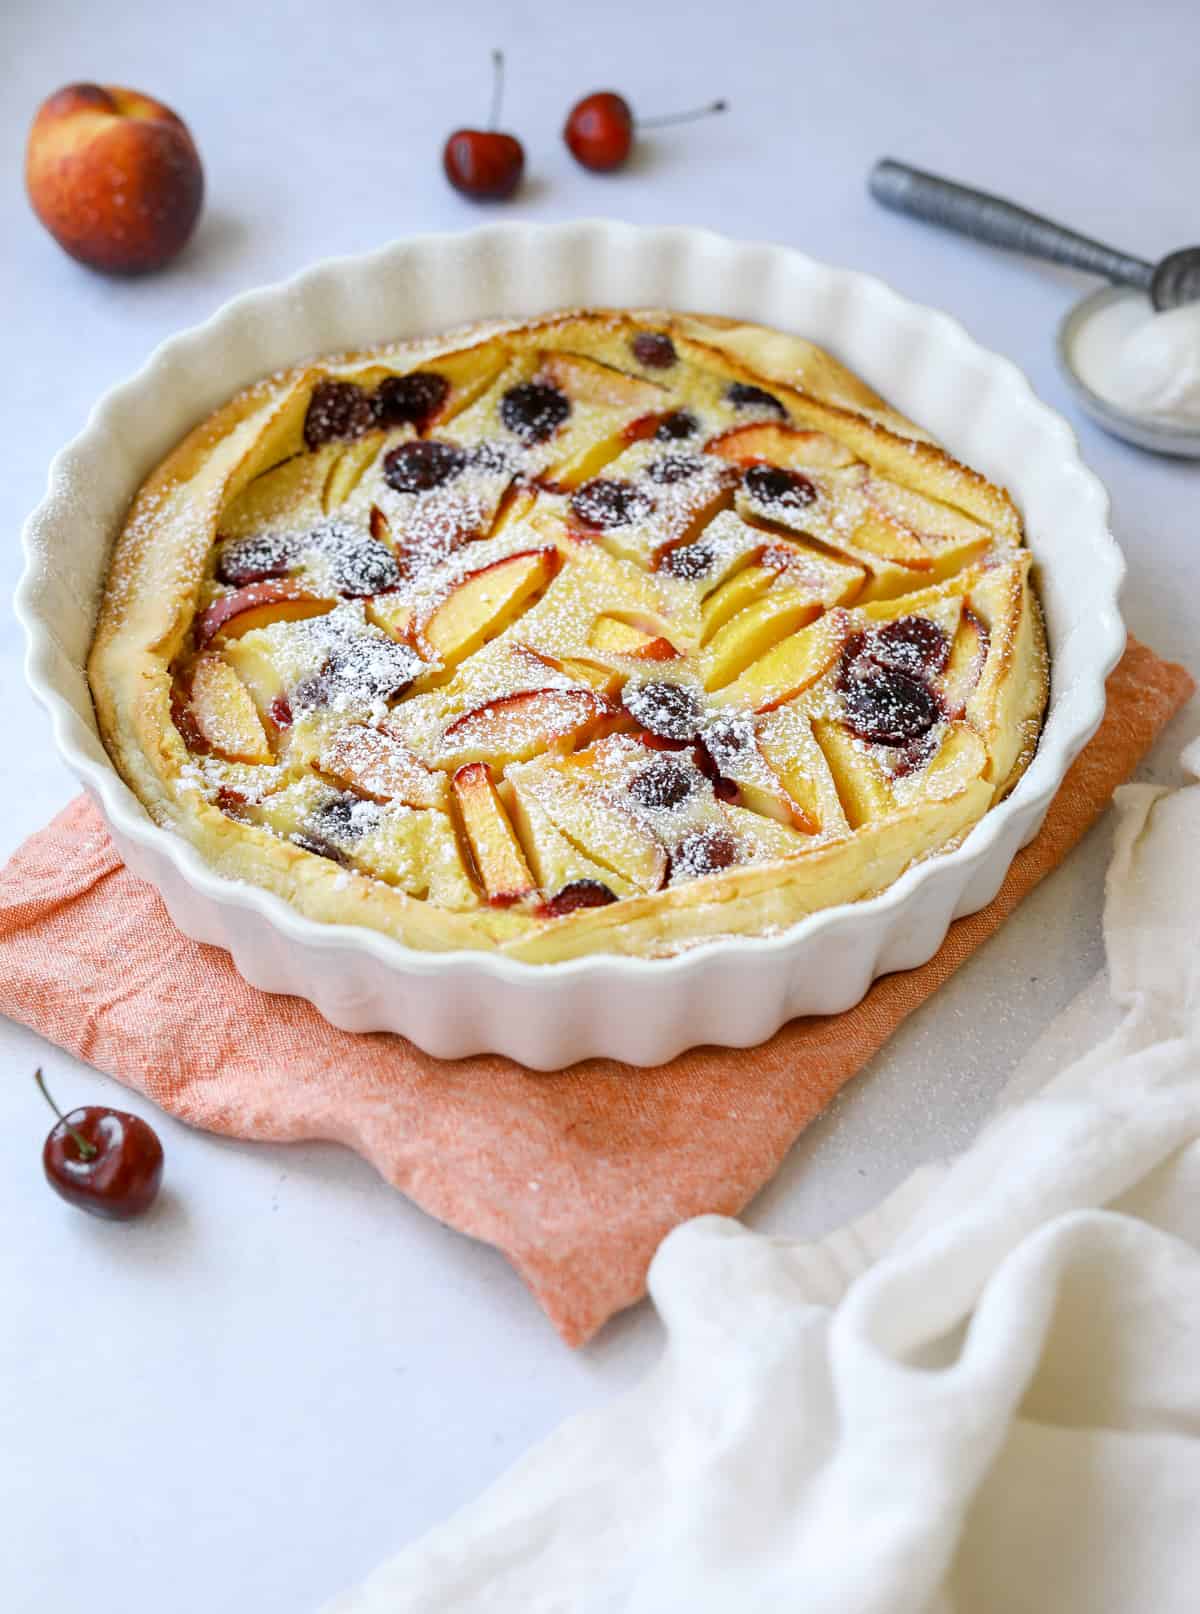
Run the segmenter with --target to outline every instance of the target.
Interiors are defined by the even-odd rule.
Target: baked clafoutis
[[[117,767],[155,820],[188,839],[220,874],[271,890],[315,920],[372,927],[418,949],[484,948],[539,964],[607,951],[661,958],[713,937],[774,933],[815,911],[882,892],[913,863],[954,846],[1015,784],[1036,749],[1049,686],[1045,637],[1018,513],[1007,493],[954,459],[821,349],[760,325],[658,311],[565,313],[309,363],[255,384],[195,429],[142,486],[116,545],[88,667],[102,734]]]

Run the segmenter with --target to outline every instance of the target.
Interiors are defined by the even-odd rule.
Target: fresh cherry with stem
[[[444,147],[443,166],[448,180],[462,194],[474,200],[501,200],[509,198],[519,186],[524,168],[524,149],[515,136],[497,131],[503,96],[504,59],[502,51],[493,50],[493,95],[488,130],[461,128],[450,135]]]
[[[567,146],[580,164],[594,172],[608,172],[622,166],[629,156],[636,131],[691,121],[727,110],[727,102],[721,100],[685,112],[646,119],[636,119],[628,102],[616,92],[604,91],[591,93],[575,104],[569,114],[563,133]]]
[[[158,1194],[163,1172],[163,1150],[157,1135],[145,1121],[133,1114],[99,1106],[81,1107],[64,1116],[50,1096],[39,1067],[34,1080],[59,1120],[47,1136],[43,1149],[43,1169],[49,1185],[68,1203],[94,1216],[113,1221],[131,1220],[146,1212]]]

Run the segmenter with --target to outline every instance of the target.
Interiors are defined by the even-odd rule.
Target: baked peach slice
[[[544,917],[558,917],[580,906],[595,906],[634,893],[636,888],[615,871],[592,860],[554,825],[532,789],[520,779],[524,770],[518,767],[498,787],[511,821],[516,829],[539,888],[546,896]]]
[[[605,698],[619,695],[625,676],[623,672],[601,661],[585,657],[559,656],[526,643],[512,647],[539,664],[564,675],[575,683],[592,689]]]
[[[809,590],[784,588],[772,589],[723,624],[702,653],[700,660],[702,676],[707,690],[716,690],[731,682],[738,674],[786,637],[809,625],[820,613],[820,603]]]
[[[397,592],[389,592],[371,597],[365,602],[366,613],[369,620],[392,638],[401,642],[410,642],[416,615],[412,602],[407,596]]]
[[[752,722],[746,718],[719,720],[707,728],[702,737],[707,752],[722,777],[738,786],[738,804],[755,813],[809,836],[820,831],[820,820],[789,792],[783,780],[771,765],[755,734]]]
[[[990,638],[987,627],[967,602],[963,607],[946,666],[942,676],[942,698],[948,714],[953,719],[963,717],[968,699],[979,681],[987,660]]]
[[[929,557],[930,568],[936,578],[945,577],[978,561],[995,540],[992,531],[958,510],[884,478],[873,476],[866,480],[865,492],[873,517],[881,518],[887,526],[920,543]]]
[[[602,615],[595,620],[589,639],[589,647],[597,653],[632,657],[642,660],[658,661],[676,659],[680,653],[665,635],[654,630],[657,624],[643,617],[641,625],[614,615]]]
[[[717,703],[762,712],[770,711],[804,691],[817,681],[838,656],[850,631],[850,618],[844,610],[836,609],[819,618],[807,627],[788,636],[747,667],[734,681],[723,688],[714,697]]]
[[[586,413],[580,426],[569,426],[562,440],[561,451],[547,471],[556,489],[568,491],[593,478],[628,446],[630,419],[663,412],[666,393],[659,387],[584,356],[560,351],[543,354],[537,380],[555,387]],[[585,416],[588,410],[602,413],[598,423],[594,412],[589,423]],[[610,412],[613,418],[610,430],[602,415]]]
[[[767,463],[795,470],[816,469],[830,470],[847,468],[855,462],[854,454],[837,440],[818,430],[808,430],[772,423],[756,423],[727,431],[707,444],[707,451],[738,464]]]
[[[447,788],[445,776],[424,766],[405,743],[383,728],[351,724],[339,730],[330,737],[320,752],[317,764],[319,771],[358,794],[381,803],[393,801],[418,809],[445,808]]]
[[[658,386],[585,356],[562,351],[550,351],[543,355],[537,379],[554,385],[573,401],[643,415],[663,409],[668,394]]]
[[[578,688],[541,688],[497,696],[453,720],[444,732],[443,759],[448,761],[526,760],[545,751],[564,751],[593,734],[610,712],[609,702],[593,690]]]
[[[280,621],[294,621],[328,613],[335,605],[337,600],[313,595],[285,578],[253,583],[214,600],[197,619],[196,642],[199,649],[205,648],[220,635],[227,639],[237,638],[253,630]]]
[[[480,881],[491,905],[508,906],[532,894],[535,885],[520,844],[498,795],[488,763],[480,761],[463,765],[454,774],[451,787],[463,829]]]
[[[850,828],[856,830],[895,811],[897,804],[889,778],[877,758],[838,720],[819,718],[814,721],[813,732],[833,776]]]
[[[420,637],[444,667],[453,667],[515,621],[525,605],[555,577],[561,561],[557,550],[550,546],[517,552],[466,574],[434,608],[421,627]]]
[[[567,759],[565,764],[541,761],[510,770],[509,777],[518,796],[531,796],[556,830],[593,864],[616,873],[633,889],[644,893],[659,890],[670,872],[667,849],[627,813],[603,799],[596,787],[585,757]]]
[[[205,745],[218,756],[230,761],[252,764],[268,764],[274,760],[267,735],[250,694],[234,669],[218,654],[205,654],[198,658],[192,670],[189,706],[190,717]]]

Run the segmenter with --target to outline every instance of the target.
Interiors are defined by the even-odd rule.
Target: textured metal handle
[[[877,163],[869,176],[869,192],[884,206],[985,242],[1100,275],[1116,283],[1148,289],[1154,265],[1120,252],[997,197],[949,181],[887,158]]]

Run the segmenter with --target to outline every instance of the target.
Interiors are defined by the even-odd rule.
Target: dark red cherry
[[[677,362],[677,353],[672,339],[666,333],[651,331],[641,331],[633,337],[631,345],[634,358],[645,367],[656,369],[664,369],[672,367]]]
[[[544,917],[553,918],[562,917],[580,909],[606,906],[617,900],[615,895],[607,885],[595,879],[583,878],[568,883],[542,905],[541,913]]]
[[[650,514],[654,507],[653,501],[631,483],[621,480],[599,478],[583,484],[573,493],[570,502],[571,511],[577,520],[585,526],[596,530],[604,530],[632,524]]]
[[[388,485],[398,492],[420,493],[433,490],[460,475],[467,465],[467,453],[457,445],[435,439],[402,442],[387,453],[383,461],[383,476]]]
[[[527,446],[534,446],[550,438],[567,419],[571,410],[570,400],[557,386],[544,382],[523,382],[510,387],[502,396],[499,411],[502,424]]]
[[[376,421],[370,397],[362,387],[347,381],[325,380],[314,387],[306,414],[304,426],[304,441],[311,451],[330,441],[354,439],[370,430]]]
[[[365,598],[396,588],[401,580],[400,569],[390,548],[365,530],[349,522],[334,518],[315,529],[308,541],[328,560],[332,582],[340,595],[352,598]]]
[[[763,504],[782,506],[791,509],[803,509],[818,500],[818,489],[811,479],[801,473],[772,465],[759,463],[751,466],[744,474],[744,484],[748,493]]]
[[[443,167],[448,180],[462,194],[473,200],[503,200],[512,196],[520,184],[524,167],[524,149],[515,136],[497,131],[503,92],[503,54],[493,51],[493,97],[489,128],[485,130],[466,128],[457,130],[448,137],[443,152]]]
[[[293,536],[266,533],[226,541],[219,552],[216,567],[216,580],[234,588],[287,575],[296,563],[296,544]]]
[[[757,385],[736,381],[729,384],[725,394],[726,400],[737,409],[765,409],[783,418],[787,418],[787,410],[779,398]]]
[[[386,377],[376,389],[372,401],[375,418],[380,425],[388,427],[411,423],[420,431],[431,423],[443,406],[451,389],[449,380],[441,374],[430,371],[418,371],[403,375]]]
[[[705,469],[706,461],[699,455],[673,453],[665,455],[649,463],[645,468],[646,475],[654,482],[664,485],[670,485],[693,478]],[[710,459],[706,462],[710,465],[714,462]]]
[[[726,110],[726,103],[722,101],[684,113],[638,120],[624,97],[612,91],[590,93],[572,107],[563,130],[563,137],[572,154],[580,164],[595,172],[608,172],[622,166],[630,154],[636,130],[687,121]]]
[[[716,554],[712,546],[703,539],[680,545],[663,553],[657,563],[657,569],[681,580],[698,581],[709,574],[715,562]]]
[[[449,137],[444,148],[443,165],[447,178],[458,191],[474,200],[505,200],[512,196],[520,184],[524,165],[524,152],[521,143],[512,135],[489,130],[459,129]]]
[[[874,662],[915,677],[938,674],[946,667],[950,652],[950,639],[937,623],[926,617],[908,615],[887,622],[870,635],[864,651]]]
[[[594,92],[576,103],[569,113],[562,136],[577,162],[595,172],[611,171],[625,162],[632,147],[634,127],[633,113],[627,101],[616,92]]]
[[[164,1157],[161,1143],[152,1128],[141,1118],[130,1113],[99,1106],[81,1107],[64,1116],[50,1098],[39,1068],[34,1079],[59,1119],[48,1135],[43,1148],[43,1169],[49,1185],[67,1202],[92,1215],[112,1221],[132,1220],[144,1213],[156,1198],[162,1179]]]
[[[698,737],[703,717],[703,707],[698,694],[691,688],[664,681],[626,684],[622,697],[624,707],[639,725],[653,735],[669,740],[687,743]]]
[[[664,752],[632,776],[628,785],[629,794],[637,804],[646,809],[670,810],[679,807],[693,796],[700,785],[701,775],[694,766],[675,755]]]
[[[737,862],[737,845],[732,835],[722,827],[715,826],[689,834],[675,850],[671,860],[671,878],[695,878],[719,872]]]
[[[678,441],[694,435],[698,428],[697,418],[685,409],[670,413],[661,419],[654,434],[657,441]]]
[[[926,735],[942,716],[936,696],[923,681],[888,667],[880,666],[863,655],[844,670],[838,684],[842,695],[844,721],[853,734],[868,742],[891,746],[904,746]]]

